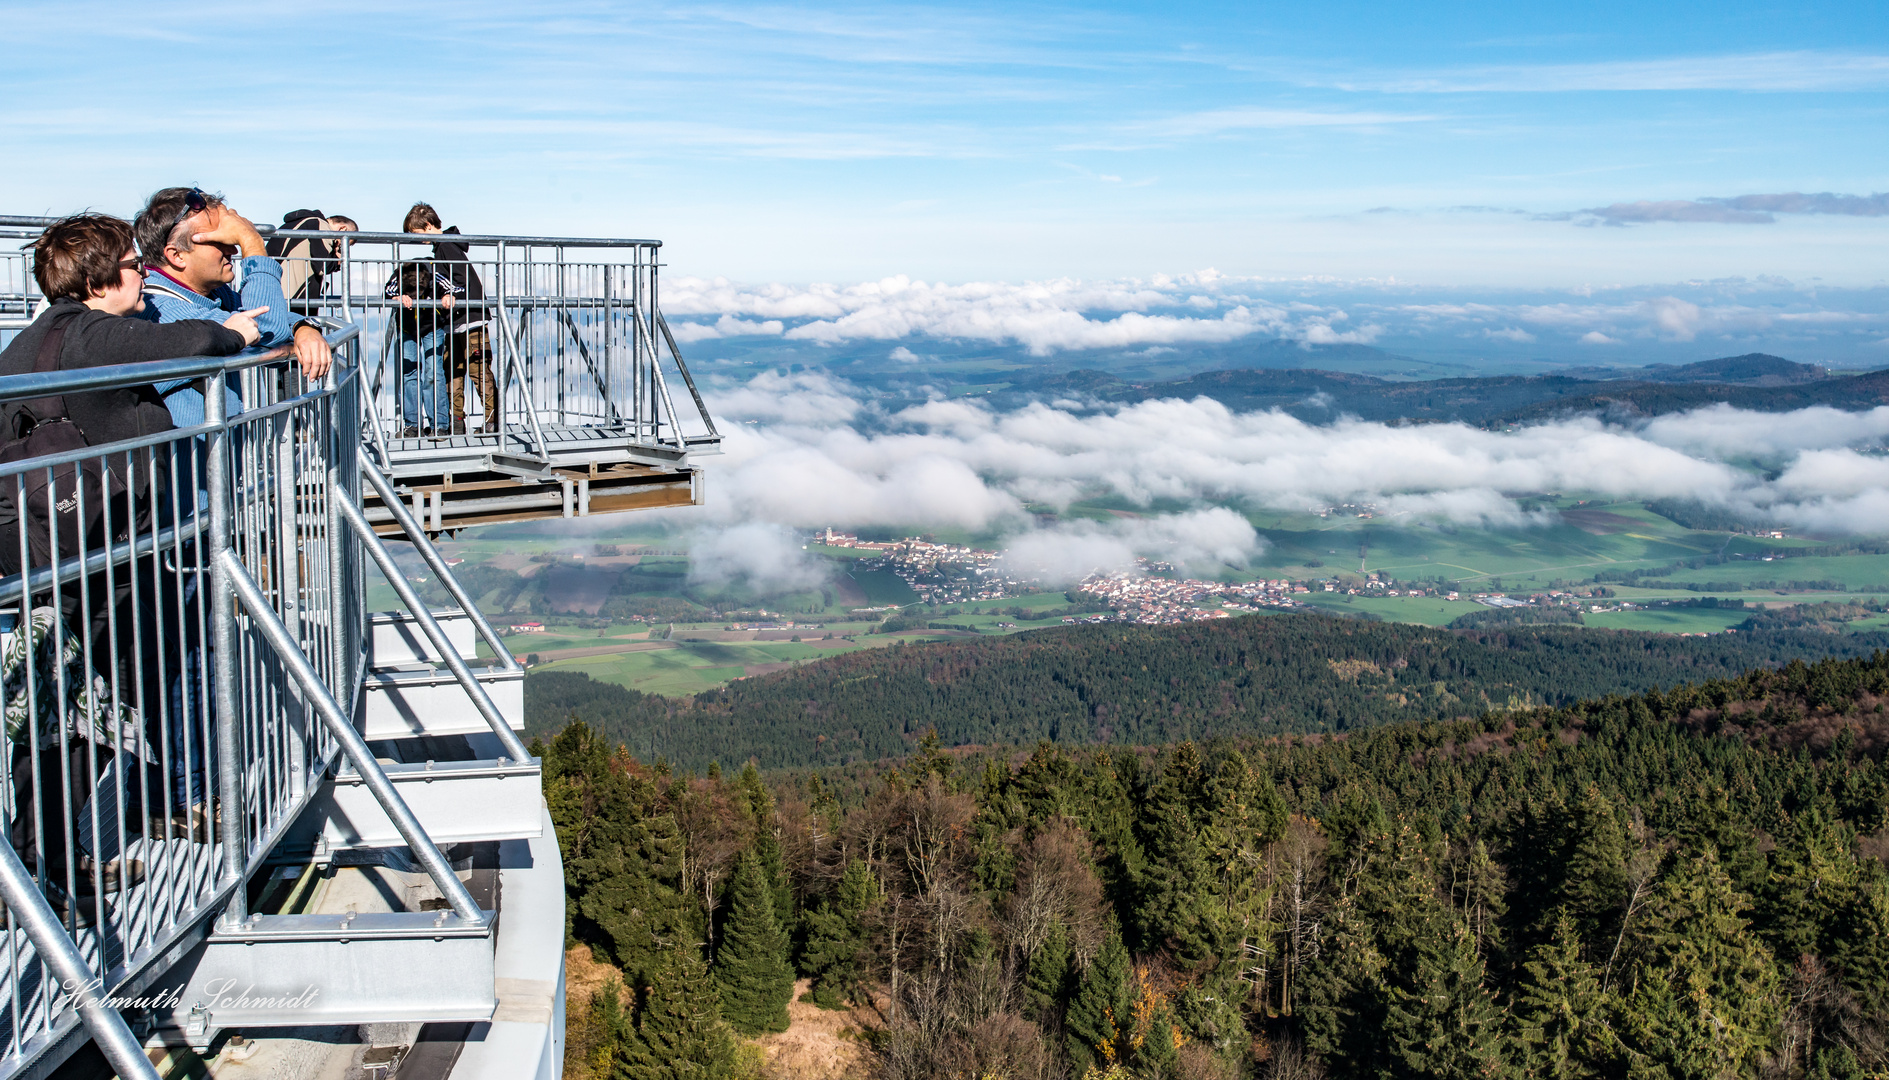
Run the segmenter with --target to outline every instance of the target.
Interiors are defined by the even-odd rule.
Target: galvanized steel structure
[[[442,301],[399,302],[381,283],[431,255],[431,235],[291,234],[346,242],[297,309],[326,323],[337,365],[312,383],[284,359],[258,354],[0,378],[0,402],[190,378],[204,389],[205,422],[137,440],[0,465],[0,503],[21,508],[45,484],[58,511],[0,526],[18,572],[0,577],[0,653],[10,758],[0,810],[0,1077],[43,1075],[90,1037],[122,1076],[153,1076],[146,1046],[209,1047],[220,1032],[328,1024],[482,1023],[486,1073],[556,1075],[562,1023],[562,884],[535,762],[520,743],[523,674],[429,539],[466,525],[699,502],[702,489],[691,455],[715,449],[718,437],[657,306],[658,245],[653,241],[465,236],[486,296],[459,307],[455,329],[484,328],[494,384],[466,392],[466,430],[417,431],[401,400],[417,375],[402,315]],[[405,892],[371,911],[326,895],[338,866],[372,866]],[[38,303],[22,258],[0,256],[0,329],[25,325]],[[411,541],[458,607],[433,612],[393,561],[385,536]],[[396,589],[406,611],[376,615],[365,610],[371,565]],[[39,221],[0,219],[23,238]],[[503,892],[510,949],[496,927]],[[242,404],[226,416],[225,385]],[[475,660],[481,638],[497,659]]]

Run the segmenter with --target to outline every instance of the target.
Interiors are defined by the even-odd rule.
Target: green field
[[[1749,612],[1729,610],[1667,608],[1653,610],[1591,613],[1584,616],[1586,625],[1599,628],[1674,633],[1716,633],[1737,625],[1749,616]]]
[[[887,570],[853,570],[848,575],[858,586],[869,602],[875,606],[893,605],[902,606],[919,602],[919,597],[904,580]]]
[[[862,647],[884,646],[907,636],[877,635],[854,644],[835,637],[831,642],[676,642],[673,648],[557,660],[538,665],[532,670],[569,670],[586,672],[593,678],[613,682],[648,693],[683,695],[698,693],[752,673],[756,667],[813,660]]]

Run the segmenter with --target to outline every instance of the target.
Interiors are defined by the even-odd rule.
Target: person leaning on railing
[[[289,345],[306,378],[317,379],[325,375],[333,359],[321,328],[307,319],[296,320],[282,291],[282,266],[267,256],[265,242],[252,223],[215,195],[196,188],[173,187],[156,192],[134,221],[139,249],[150,272],[144,287],[147,304],[141,316],[159,324],[203,319],[222,323],[240,310],[254,312],[263,347]],[[203,399],[195,380],[157,384],[177,426],[191,426],[204,421]],[[240,399],[232,387],[226,403],[228,415],[241,410]],[[232,286],[240,253],[242,274],[240,295]]]
[[[87,800],[98,777],[86,761],[110,762],[112,743],[152,744],[165,664],[154,629],[158,587],[148,560],[135,560],[110,575],[62,576],[58,605],[48,593],[31,594],[12,614],[15,627],[0,658],[14,800],[10,841],[29,864],[39,855],[50,878],[63,879],[68,867],[62,821]],[[80,214],[54,223],[32,246],[35,279],[51,305],[0,354],[0,376],[236,353],[261,337],[253,310],[234,313],[221,324],[201,320],[160,325],[131,317],[144,307],[143,274],[129,223],[105,214]],[[45,469],[0,479],[0,573],[9,576],[129,539],[132,529],[150,530],[153,474],[165,476],[154,450],[129,456],[144,469],[136,476],[122,454],[98,458],[53,472],[53,490],[34,502],[31,488],[48,484]],[[8,402],[0,408],[0,462],[27,459],[61,448],[100,447],[173,429],[171,415],[156,388],[145,384]],[[85,672],[75,664],[76,636],[89,636],[94,667],[119,657],[119,671]],[[147,717],[141,726],[123,705],[141,677]],[[63,646],[67,702],[56,702],[49,691]],[[146,771],[130,768],[124,782],[132,806]],[[69,492],[82,478],[88,495],[85,521]],[[25,668],[37,667],[38,701],[27,701]],[[93,867],[81,864],[81,894],[93,885]],[[99,876],[107,890],[116,886],[116,869],[108,865]],[[34,790],[47,845],[38,850]],[[123,690],[105,707],[108,676]],[[40,743],[39,768],[34,771],[29,740]],[[61,542],[54,552],[49,527],[56,521]],[[39,730],[29,733],[26,721],[36,713]],[[66,753],[57,753],[64,723]],[[69,808],[62,793],[71,784]]]
[[[341,246],[345,241],[281,236],[280,232],[266,241],[265,253],[278,261],[282,269],[281,286],[294,314],[307,316],[322,314],[327,279],[340,269]],[[301,209],[284,214],[282,230],[345,232],[358,232],[358,224],[351,218],[341,215],[323,215],[320,210]]]

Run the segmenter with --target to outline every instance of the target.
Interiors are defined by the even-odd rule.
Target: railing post
[[[215,425],[206,437],[210,562],[212,586],[212,657],[219,808],[206,804],[205,814],[217,822],[217,833],[224,847],[222,878],[240,882],[246,873],[246,845],[243,834],[241,752],[236,686],[238,639],[235,590],[222,555],[232,550],[229,454],[231,450],[224,377],[219,373],[205,377],[205,422]],[[247,915],[245,890],[239,885],[232,893],[223,918],[228,925],[240,924]]]

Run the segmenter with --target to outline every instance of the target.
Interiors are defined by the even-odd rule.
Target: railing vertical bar
[[[206,437],[208,468],[213,636],[205,667],[213,667],[218,786],[221,800],[220,815],[206,806],[206,819],[217,826],[215,831],[224,847],[222,879],[240,881],[245,870],[242,806],[241,749],[238,738],[240,721],[237,704],[238,629],[235,613],[235,591],[228,565],[233,542],[230,526],[229,441],[221,377],[209,376],[205,388],[206,422],[217,425]],[[242,887],[234,889],[223,916],[226,925],[240,924],[247,912],[247,898]]]

